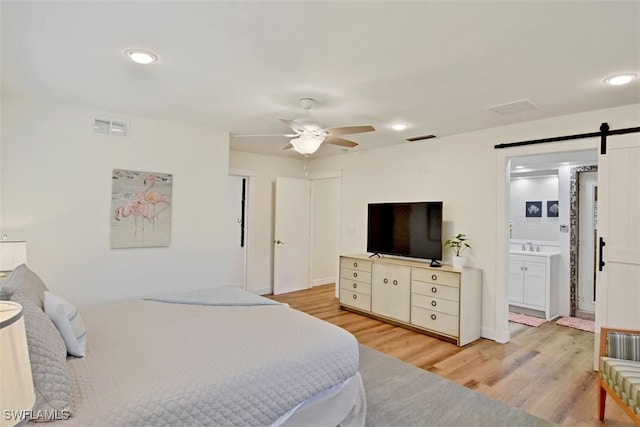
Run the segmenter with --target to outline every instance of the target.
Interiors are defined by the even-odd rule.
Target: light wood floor
[[[633,426],[632,422],[612,400],[608,398],[604,425],[597,418],[597,374],[592,370],[594,342],[594,334],[557,325],[552,321],[538,328],[510,323],[511,341],[506,344],[499,344],[493,341],[482,339],[461,348],[443,341],[340,309],[338,300],[334,297],[334,285],[321,285],[308,290],[270,297],[316,317],[337,325],[349,331],[363,344],[506,403],[520,408],[527,412],[562,426]]]

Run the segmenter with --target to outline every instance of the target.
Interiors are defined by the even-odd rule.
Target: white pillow
[[[81,357],[85,356],[86,352],[86,329],[78,311],[75,307],[65,300],[51,292],[45,290],[44,295],[44,310],[59,331],[65,344],[67,351],[70,355]]]

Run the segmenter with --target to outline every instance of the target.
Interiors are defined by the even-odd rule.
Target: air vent
[[[124,137],[128,137],[128,130],[129,124],[127,121],[114,119],[104,118],[95,118],[93,126],[94,132],[98,134],[115,136]]]
[[[422,135],[424,136],[419,136],[408,138],[406,138],[407,141],[412,142],[418,141],[435,138],[437,136],[433,135]]]
[[[537,105],[530,100],[526,99],[522,100],[514,101],[513,102],[497,105],[487,108],[499,114],[504,115],[518,113],[533,110],[540,109]]]

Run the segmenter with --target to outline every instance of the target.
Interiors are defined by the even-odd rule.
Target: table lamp
[[[0,301],[0,427],[14,426],[29,418],[31,410],[35,402],[35,396],[22,308],[19,304],[9,301]]]

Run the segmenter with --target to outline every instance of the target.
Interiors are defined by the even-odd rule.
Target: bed
[[[68,356],[66,360],[72,397],[69,419],[49,422],[50,426],[144,426],[198,425],[207,426],[364,426],[366,408],[363,385],[358,369],[358,346],[355,337],[342,329],[281,304],[231,287],[219,287],[194,292],[92,307],[80,311],[86,330],[86,355],[81,358]]]

